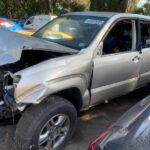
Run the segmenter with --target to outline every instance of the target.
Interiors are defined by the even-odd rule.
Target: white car
[[[27,20],[24,24],[24,27],[31,30],[37,30],[43,26],[50,21],[57,17],[58,16],[48,15],[38,15],[36,16],[32,16],[29,18]]]

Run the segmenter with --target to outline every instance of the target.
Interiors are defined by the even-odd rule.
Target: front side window
[[[141,44],[142,48],[146,48],[150,47],[150,23],[145,21],[144,21],[140,23],[141,27]]]
[[[90,16],[72,15],[67,15],[58,18],[52,21],[44,27],[35,33],[33,36],[50,41],[78,50],[80,50],[87,47],[92,41],[105,23],[108,19],[109,18],[102,17]]]
[[[103,44],[103,55],[117,53],[129,51],[133,50],[132,49],[132,21],[130,20],[125,20],[118,22],[110,31],[105,38]]]

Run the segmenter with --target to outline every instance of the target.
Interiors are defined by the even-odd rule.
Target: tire
[[[150,94],[150,82],[146,87],[146,94]]]
[[[48,98],[42,102],[38,105],[32,106],[27,109],[23,114],[17,126],[15,136],[16,149],[19,150],[49,150],[62,150],[62,149],[66,143],[72,136],[75,130],[77,121],[77,113],[75,107],[68,101],[61,97],[57,96],[53,96]],[[44,143],[42,143],[46,140],[48,141]],[[45,136],[45,140],[44,139]]]

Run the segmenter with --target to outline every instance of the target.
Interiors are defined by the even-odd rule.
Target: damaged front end
[[[0,38],[0,54],[1,52],[0,59],[0,118],[4,117],[5,118],[9,118],[13,111],[14,112],[18,110],[23,111],[26,105],[27,104],[17,102],[17,98],[15,96],[15,89],[17,88],[18,84],[22,77],[21,76],[16,74],[18,72],[24,70],[47,60],[54,58],[72,54],[77,52],[77,51],[55,43],[49,42],[33,37],[31,37],[20,35],[16,33],[8,31],[0,30],[0,34],[4,36]],[[31,80],[29,80],[30,83],[24,83],[24,85],[20,89],[24,89],[24,86],[29,87],[30,90],[30,87],[32,78]],[[22,90],[23,93],[25,91],[23,90]]]
[[[13,112],[15,112],[16,111],[19,106],[20,108],[20,104],[17,104],[14,98],[14,95],[15,83],[19,82],[20,78],[20,76],[14,76],[11,72],[2,70],[1,68],[0,70],[0,119],[5,118],[10,118],[12,116]]]
[[[2,113],[0,110],[0,117],[1,115],[1,114],[5,114],[4,110],[10,109],[10,114],[12,111],[14,112],[18,110],[21,111],[23,111],[27,104],[28,103],[23,103],[16,101],[20,98],[21,100],[22,96],[21,95],[28,94],[34,91],[34,87],[37,87],[41,82],[41,85],[43,81],[39,79],[41,79],[40,75],[41,75],[39,70],[38,76],[35,72],[36,72],[40,69],[37,67],[36,71],[32,68],[36,68],[32,66],[34,66],[40,63],[53,58],[60,57],[67,54],[56,53],[38,50],[23,50],[21,56],[20,60],[14,63],[4,65],[0,66],[0,109],[4,111]],[[29,81],[23,81],[23,85],[21,85],[21,87],[22,88],[18,87],[20,85],[20,81],[22,78],[22,74],[24,76],[29,68],[30,68],[31,71],[29,71],[34,77],[31,79],[28,78],[30,77],[25,77],[22,79],[27,80],[26,79]],[[16,93],[16,89],[20,91],[18,92],[19,96],[14,93]],[[35,82],[33,84],[33,81],[35,77],[37,77]],[[20,72],[19,73],[19,74],[16,73]],[[34,56],[34,60],[33,58]]]

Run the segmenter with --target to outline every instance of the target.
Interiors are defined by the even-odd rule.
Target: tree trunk
[[[107,11],[122,12],[130,12],[134,11],[135,7],[136,8],[138,0],[90,0],[91,4],[90,6],[90,10],[95,11]]]
[[[46,0],[47,12],[48,13],[50,13],[51,12],[50,7],[50,0]]]
[[[91,4],[90,6],[90,10],[95,11],[103,11],[107,10],[108,4],[106,0],[90,0]]]

